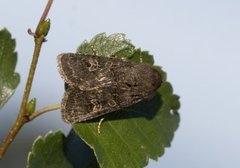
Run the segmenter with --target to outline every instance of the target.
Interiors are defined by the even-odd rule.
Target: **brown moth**
[[[63,120],[68,123],[73,123],[85,121],[127,107],[137,103],[141,101],[152,97],[160,86],[162,82],[159,72],[154,69],[150,65],[142,63],[135,63],[117,58],[101,56],[83,55],[71,53],[65,53],[58,55],[57,59],[59,72],[64,80],[68,85],[68,86],[61,104],[61,109]]]

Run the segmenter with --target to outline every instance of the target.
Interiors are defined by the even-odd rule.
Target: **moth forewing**
[[[69,85],[61,104],[62,114],[64,121],[72,123],[85,121],[127,107],[146,99],[149,99],[156,91],[160,86],[162,82],[159,72],[152,68],[152,66],[142,63],[139,64],[117,58],[100,56],[84,55],[69,53],[62,53],[57,58],[59,72],[65,82]]]

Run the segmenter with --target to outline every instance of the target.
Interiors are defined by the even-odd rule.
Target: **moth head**
[[[157,90],[160,86],[162,82],[162,79],[160,73],[156,70],[152,68],[153,67],[146,64],[136,64],[130,71],[129,69],[129,73],[126,73],[126,75],[123,81],[129,97],[132,97],[138,99],[144,99],[149,97],[153,95]]]

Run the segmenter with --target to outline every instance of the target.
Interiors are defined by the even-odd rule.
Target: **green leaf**
[[[177,111],[180,106],[179,97],[173,94],[173,90],[171,84],[166,79],[166,73],[158,66],[152,67],[156,69],[162,74],[163,82],[156,95],[150,100],[141,102],[130,107],[105,115],[102,123],[99,122],[101,118],[96,119],[82,123],[73,124],[73,127],[76,133],[93,149],[100,166],[101,167],[129,167],[127,168],[143,167],[147,165],[149,158],[156,160],[163,155],[165,147],[169,147],[173,138],[175,132],[178,127],[180,119]],[[106,34],[101,34],[94,37],[90,43],[84,42],[78,49],[78,53],[85,54],[94,54],[96,55],[115,56],[111,53],[119,53],[114,51],[114,49],[108,52],[102,48],[106,43],[105,38],[99,38]],[[135,49],[131,56],[130,54],[123,57],[123,59],[129,58],[128,59],[135,62],[144,62],[152,65],[154,61],[152,56],[148,52]],[[91,53],[91,45],[94,45],[94,52]]]
[[[150,55],[148,51],[141,51],[141,49],[136,49],[131,57],[127,58],[130,60],[137,63],[142,63],[142,62],[147,64],[152,65],[154,64],[154,60],[152,55]]]
[[[77,50],[77,53],[87,55],[109,56],[113,56],[126,59],[126,58],[131,57],[134,52],[134,48],[135,48],[125,36],[125,34],[119,33],[113,34],[108,36],[107,37],[105,33],[101,33],[97,35],[89,42],[85,40],[79,47]]]
[[[58,132],[54,133],[50,131],[44,138],[42,137],[38,137],[35,141],[33,145],[32,150],[28,155],[27,168],[69,168],[73,167],[71,165],[66,158],[64,154],[63,147],[64,142],[65,138],[62,132],[60,131],[56,131]]]
[[[153,68],[160,72],[162,79],[163,83],[164,82],[167,80],[167,76],[166,71],[165,73],[162,69],[162,67],[158,66],[153,66]]]
[[[14,72],[17,60],[17,54],[15,51],[15,39],[12,39],[10,34],[7,29],[4,29],[0,30],[0,108],[4,106],[4,105],[9,99],[13,94],[20,81],[20,76],[19,74]]]

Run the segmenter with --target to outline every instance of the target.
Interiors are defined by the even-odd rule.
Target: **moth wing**
[[[73,123],[80,122],[95,118],[97,117],[113,111],[116,111],[120,109],[119,102],[117,102],[118,99],[114,93],[116,88],[104,88],[92,90],[83,91],[78,88],[74,87],[70,87],[65,93],[61,105],[61,111],[63,120],[68,123]]]
[[[109,65],[111,65],[111,61],[112,60],[107,57],[96,56],[86,55],[82,55],[70,53],[65,53],[58,55],[57,59],[58,65],[58,70],[61,76],[64,80],[67,83],[72,86],[77,86],[82,90],[90,90],[95,89],[99,87],[105,87],[111,85],[112,85],[113,79],[113,75],[114,75],[109,68]]]

